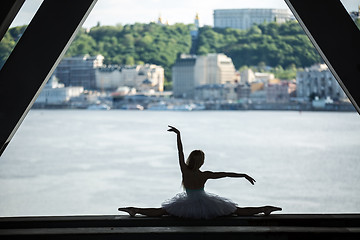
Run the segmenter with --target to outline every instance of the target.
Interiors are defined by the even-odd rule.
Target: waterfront
[[[166,132],[168,123],[176,126],[182,131],[185,155],[194,149],[202,149],[207,153],[203,170],[234,171],[244,172],[255,178],[257,182],[254,187],[243,179],[224,179],[207,182],[206,190],[230,198],[241,206],[254,206],[268,204],[283,206],[283,213],[307,213],[360,212],[360,162],[360,117],[355,113],[321,112],[239,111],[160,112],[148,111],[122,111],[118,110],[104,111],[69,110],[31,110],[17,133],[0,160],[0,216],[40,215],[107,214],[117,214],[116,207],[130,205],[146,207],[158,207],[161,202],[181,191],[181,178],[178,166],[175,136]]]

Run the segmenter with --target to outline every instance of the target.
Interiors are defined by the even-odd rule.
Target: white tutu
[[[204,189],[192,190],[187,189],[186,192],[180,193],[174,197],[162,203],[162,207],[171,215],[185,218],[204,219],[209,219],[214,218],[220,216],[226,216],[234,213],[237,207],[237,205],[229,199],[221,197],[217,195],[205,192]]]

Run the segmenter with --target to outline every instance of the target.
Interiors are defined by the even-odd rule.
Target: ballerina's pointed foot
[[[128,207],[124,208],[118,208],[118,212],[119,211],[127,212],[131,217],[134,217],[136,213],[135,209],[132,207]]]
[[[282,211],[282,208],[271,206],[266,206],[264,212],[265,216],[267,216],[274,211]]]

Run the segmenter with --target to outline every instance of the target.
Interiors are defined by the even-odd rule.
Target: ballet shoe
[[[119,211],[127,212],[131,217],[134,217],[136,213],[133,207],[127,207],[125,208],[118,208],[118,212]]]
[[[271,215],[270,214],[271,212],[276,211],[282,211],[282,208],[271,206],[266,206],[264,212],[265,216]]]

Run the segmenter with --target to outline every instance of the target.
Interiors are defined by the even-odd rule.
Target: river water
[[[282,207],[284,213],[337,213],[360,212],[360,116],[356,113],[272,111],[205,111],[191,112],[123,111],[119,110],[101,111],[77,110],[31,110],[6,150],[0,159],[0,216],[57,215],[100,214],[118,214],[117,207],[124,206],[157,207],[165,200],[182,191],[180,171],[178,165],[175,134],[166,131],[168,124],[178,127],[182,133],[185,155],[194,149],[201,149],[207,154],[202,170],[244,172],[253,177],[257,181],[254,186],[243,179],[229,179],[209,180],[205,190],[231,199],[241,206],[256,206],[269,204]]]

